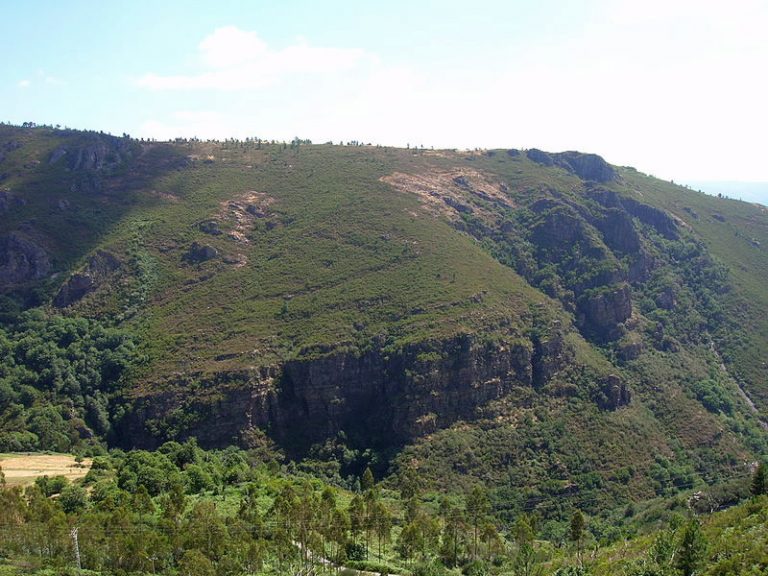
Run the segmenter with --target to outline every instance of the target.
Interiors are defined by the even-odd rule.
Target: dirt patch
[[[233,225],[228,234],[230,238],[240,243],[248,244],[247,232],[251,230],[256,219],[267,218],[269,214],[269,206],[274,202],[273,198],[262,192],[248,191],[233,200],[222,202],[219,217]]]
[[[65,476],[71,481],[82,478],[86,475],[92,465],[92,460],[88,458],[79,464],[75,461],[74,456],[65,454],[43,454],[21,453],[19,454],[0,454],[0,465],[5,475],[6,482],[8,486],[32,484],[37,477],[48,476]]]
[[[456,220],[463,213],[473,213],[479,216],[491,217],[498,207],[513,208],[514,203],[509,196],[506,184],[492,179],[476,170],[464,168],[445,171],[431,171],[418,174],[394,173],[380,179],[399,191],[417,195],[428,210],[436,214]]]

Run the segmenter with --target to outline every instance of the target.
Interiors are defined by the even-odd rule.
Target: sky
[[[160,139],[177,137],[290,139],[297,136],[317,142],[354,140],[386,145],[446,148],[539,148],[550,151],[575,150],[598,153],[614,164],[633,166],[646,173],[678,182],[705,181],[768,182],[768,73],[768,0],[515,0],[474,2],[445,0],[330,1],[254,0],[247,1],[133,0],[129,2],[0,0],[0,120],[17,124],[27,121]]]

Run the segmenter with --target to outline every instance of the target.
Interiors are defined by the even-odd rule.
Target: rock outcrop
[[[605,242],[612,250],[628,254],[632,254],[638,252],[641,247],[640,237],[635,227],[629,214],[625,211],[618,208],[611,208],[606,210],[605,217],[597,221],[597,226],[601,233]]]
[[[662,210],[625,196],[621,196],[613,191],[600,188],[589,188],[586,195],[607,208],[616,208],[621,209],[630,215],[637,218],[643,223],[653,227],[656,231],[667,239],[674,240],[679,239],[678,223],[671,215]]]
[[[570,151],[552,154],[533,148],[526,151],[526,156],[532,161],[547,167],[558,166],[586,181],[601,182],[608,182],[616,179],[617,175],[614,169],[599,155]]]
[[[34,241],[18,232],[13,232],[0,238],[0,288],[41,279],[47,276],[51,269],[50,259],[46,251]]]
[[[208,221],[201,222],[198,226],[199,230],[204,233],[216,236],[223,234],[219,224],[216,220],[206,220]]]
[[[601,390],[595,399],[599,407],[608,410],[615,410],[630,403],[631,399],[631,393],[629,388],[622,378],[614,373],[604,378],[601,384]]]
[[[596,289],[584,294],[579,300],[577,305],[578,311],[578,324],[585,334],[595,339],[604,341],[616,339],[619,335],[618,325],[627,320],[632,315],[631,292],[628,284]]]
[[[617,175],[615,171],[601,156],[594,154],[590,154],[573,151],[569,151],[553,155],[555,163],[559,166],[578,176],[583,180],[598,182],[608,182],[616,179]]]
[[[147,428],[169,420],[177,407],[189,423],[199,416],[199,424],[182,431],[182,435],[194,435],[205,445],[221,445],[254,427],[265,429],[286,448],[296,452],[333,437],[342,429],[351,441],[370,446],[393,446],[461,420],[474,418],[478,407],[507,394],[515,387],[541,386],[569,364],[573,353],[558,332],[537,341],[484,342],[471,335],[460,335],[444,341],[429,341],[412,344],[393,352],[379,346],[362,354],[344,351],[331,351],[319,356],[291,360],[276,368],[215,375],[215,381],[197,384],[198,392],[184,400],[181,396],[190,385],[179,381],[176,394],[159,395],[137,405],[123,433],[132,440],[149,446],[163,440],[148,433]],[[215,390],[215,397],[207,400],[204,390]]]
[[[554,160],[551,155],[541,150],[534,148],[526,150],[526,154],[527,158],[536,163],[544,166],[549,167],[554,165]]]
[[[215,259],[219,257],[219,251],[212,246],[195,242],[192,243],[192,244],[183,256],[183,260],[192,264],[196,264]]]
[[[97,171],[119,165],[132,153],[131,140],[102,134],[92,134],[86,144],[73,147],[59,147],[53,150],[48,159],[48,165],[58,164],[62,159],[66,159],[67,168],[72,171]]]
[[[54,306],[61,308],[69,306],[77,302],[103,284],[120,266],[120,262],[115,256],[108,252],[101,250],[89,258],[87,265],[84,269],[71,275],[65,283],[59,290],[53,301]]]

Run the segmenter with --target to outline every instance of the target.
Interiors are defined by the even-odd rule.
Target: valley
[[[94,459],[81,505],[69,483],[68,508],[36,516],[20,492],[2,491],[15,507],[5,523],[71,522],[155,533],[163,572],[201,564],[218,573],[287,573],[306,560],[284,540],[306,538],[301,548],[356,557],[356,567],[419,574],[581,573],[587,563],[596,575],[639,563],[657,535],[680,547],[692,515],[738,506],[702,522],[714,551],[722,517],[747,531],[765,510],[761,499],[749,501],[751,479],[768,449],[768,368],[764,352],[768,343],[768,207],[694,192],[587,153],[507,149],[470,151],[248,140],[154,142],[72,130],[2,125],[0,131],[0,452],[63,451]],[[392,516],[378,536],[393,546],[374,563],[370,556],[374,528],[318,519],[324,514],[352,514]],[[67,565],[67,539],[47,561],[27,534],[7,550],[32,557],[38,568]],[[238,552],[173,540],[193,537],[197,523],[212,522]],[[88,568],[106,573],[162,573],[145,562],[123,566],[94,549]],[[456,536],[481,522],[489,527],[482,544]],[[568,539],[576,510],[588,520],[582,537]],[[286,516],[282,533],[265,519]],[[184,563],[182,549],[205,557]],[[581,538],[594,550],[585,563]],[[225,558],[238,557],[239,567],[227,568]],[[367,472],[378,481],[363,488]],[[278,512],[281,494],[291,502]],[[325,533],[339,524],[342,535]],[[356,547],[364,540],[366,560]]]

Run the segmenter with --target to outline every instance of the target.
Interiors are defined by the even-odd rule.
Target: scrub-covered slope
[[[427,478],[446,483],[480,477],[497,487],[497,496],[522,507],[525,499],[599,491],[601,499],[653,496],[702,479],[713,481],[736,470],[766,446],[758,413],[768,406],[764,365],[758,352],[765,348],[766,216],[762,207],[704,196],[607,163],[593,154],[505,150],[478,153],[251,141],[151,143],[90,133],[1,127],[3,231],[0,240],[0,277],[7,316],[18,306],[46,303],[51,313],[107,319],[131,334],[139,358],[122,377],[124,397],[108,406],[112,439],[123,444],[153,445],[169,438],[195,436],[207,445],[258,444],[267,434],[294,455],[335,463],[342,472],[361,458],[383,465],[398,451],[397,466],[417,466]],[[503,494],[531,486],[532,494]]]

